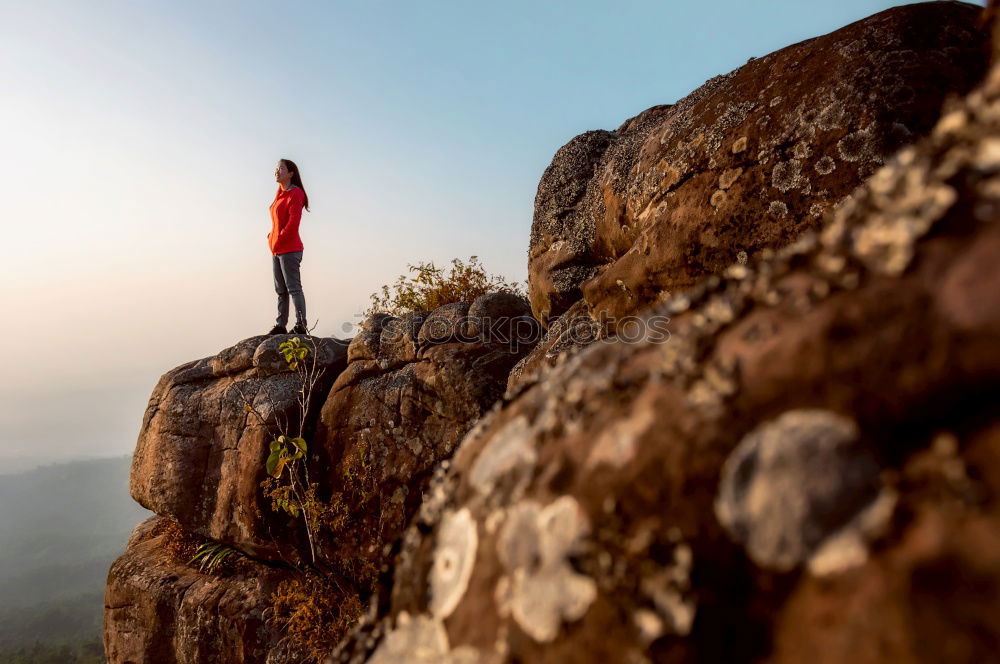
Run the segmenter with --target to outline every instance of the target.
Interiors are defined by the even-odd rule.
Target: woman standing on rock
[[[292,160],[282,159],[278,162],[275,172],[276,179],[280,186],[270,207],[272,229],[268,236],[271,253],[275,289],[278,296],[278,313],[275,325],[268,334],[285,334],[289,316],[289,295],[295,305],[296,323],[291,332],[295,334],[308,334],[305,301],[300,278],[300,268],[303,252],[303,246],[298,231],[303,208],[309,210],[308,197],[303,187],[298,168]]]

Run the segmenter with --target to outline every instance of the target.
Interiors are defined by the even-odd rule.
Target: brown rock
[[[468,320],[469,302],[454,302],[439,307],[432,312],[423,323],[418,335],[418,340],[422,346],[426,346],[443,343],[454,340],[472,341],[466,330]]]
[[[845,197],[899,147],[926,133],[937,119],[942,102],[949,93],[966,92],[984,73],[984,39],[976,24],[979,8],[961,3],[930,2],[890,9],[831,33],[786,47],[712,80],[672,106],[652,107],[613,132],[586,132],[559,150],[539,183],[529,253],[529,292],[534,314],[544,322],[568,309],[583,294],[595,317],[620,318],[729,265],[791,242],[806,230],[817,227],[824,213]]]
[[[418,347],[418,334],[429,312],[423,311],[414,311],[406,313],[399,317],[386,320],[381,332],[378,353],[377,355],[383,368],[399,365],[415,359]]]
[[[552,320],[540,341],[512,370],[508,379],[507,390],[511,396],[524,387],[539,379],[544,370],[553,366],[563,357],[587,346],[603,336],[604,330],[590,315],[587,301],[580,299],[566,311]]]
[[[347,360],[350,362],[361,359],[373,359],[377,356],[381,340],[381,333],[386,324],[395,319],[391,314],[380,312],[368,317],[362,324],[359,333],[352,339],[348,351]]]
[[[540,329],[532,315],[529,303],[524,297],[509,293],[487,293],[476,298],[469,308],[467,330],[469,335],[483,343],[533,346],[537,343]]]
[[[289,577],[289,572],[244,559],[241,564],[242,571],[225,575],[203,573],[196,567],[174,559],[170,552],[171,534],[165,527],[169,521],[160,517],[153,517],[138,525],[127,545],[125,553],[114,562],[109,572],[105,593],[104,638],[105,652],[109,664],[237,664],[263,664],[279,650],[277,643],[282,635],[269,627],[263,613],[270,605],[270,595],[282,580]],[[304,661],[300,659],[281,659],[286,662]]]
[[[570,357],[505,406],[484,416],[461,442],[449,471],[430,490],[419,520],[407,533],[393,575],[391,604],[380,626],[389,634],[371,661],[382,661],[407,643],[433,642],[441,661],[597,662],[776,661],[864,662],[989,661],[1000,638],[1000,562],[992,555],[1000,528],[1000,423],[994,406],[1000,390],[1000,350],[995,285],[1000,277],[1000,72],[997,68],[985,86],[947,110],[931,134],[903,151],[827,219],[822,233],[806,233],[793,245],[699,282],[647,312],[672,317],[669,339],[594,344]],[[364,658],[365,645],[359,640],[340,649],[341,661]],[[779,481],[789,510],[783,514],[765,485]],[[802,445],[825,460],[799,454]]]
[[[370,589],[379,568],[387,559],[389,546],[397,539],[420,504],[434,467],[451,455],[461,437],[502,395],[510,369],[530,348],[512,350],[507,344],[455,341],[452,333],[437,330],[421,335],[426,344],[418,355],[400,363],[399,356],[388,362],[384,327],[380,352],[372,359],[354,359],[336,381],[324,405],[317,430],[317,449],[322,451],[325,466],[319,471],[335,513],[320,539],[319,555],[343,576],[357,580],[360,587]],[[423,331],[435,320],[444,321],[445,327],[466,323],[461,307],[445,305],[429,315],[422,313]],[[406,340],[417,339],[418,334],[407,334]],[[446,339],[445,343],[430,343],[435,339]],[[517,312],[526,311],[526,303]]]
[[[288,433],[297,428],[299,378],[286,367],[282,372],[276,346],[292,335],[271,337],[251,337],[211,357],[184,364],[163,375],[152,393],[143,421],[132,462],[130,485],[131,496],[140,504],[158,514],[174,518],[188,530],[231,545],[260,558],[277,559],[284,555],[294,557],[295,530],[272,513],[269,502],[264,499],[259,484],[266,476],[264,466],[276,429]],[[324,373],[317,385],[309,419],[314,418],[331,384],[346,362],[347,344],[339,340],[314,337],[318,345],[317,360]],[[241,391],[270,425],[262,426],[244,407]]]

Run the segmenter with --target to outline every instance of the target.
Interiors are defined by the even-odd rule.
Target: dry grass
[[[341,592],[327,580],[313,573],[304,573],[299,577],[283,581],[272,595],[273,620],[276,626],[285,633],[285,637],[296,650],[306,653],[315,662],[322,662],[345,633],[362,616],[363,608],[357,595],[354,591]]]

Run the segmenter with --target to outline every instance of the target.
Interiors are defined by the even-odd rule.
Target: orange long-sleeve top
[[[268,236],[270,251],[275,255],[303,250],[303,245],[298,233],[304,202],[304,192],[300,187],[294,186],[284,191],[279,185],[274,201],[270,206],[270,212],[272,223],[272,229]]]

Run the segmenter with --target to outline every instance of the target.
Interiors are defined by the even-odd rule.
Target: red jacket
[[[304,250],[298,231],[304,202],[304,192],[300,187],[292,186],[286,191],[279,186],[274,201],[270,207],[270,211],[272,222],[272,229],[268,236],[270,251],[275,255]]]

